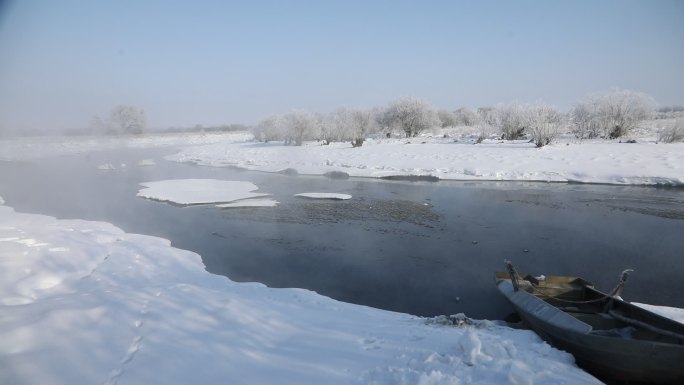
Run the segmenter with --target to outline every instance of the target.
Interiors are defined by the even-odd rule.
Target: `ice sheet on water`
[[[324,199],[343,200],[347,200],[352,198],[352,196],[348,194],[332,193],[326,193],[311,192],[307,193],[294,194],[297,197],[312,199]]]
[[[226,203],[245,199],[263,197],[269,195],[264,193],[254,193],[259,188],[252,183],[243,181],[230,181],[210,179],[175,179],[140,183],[145,187],[138,192],[138,196],[150,199],[175,203],[182,205],[208,204],[211,203]]]
[[[245,199],[243,200],[236,201],[228,203],[216,205],[216,207],[223,208],[235,208],[258,207],[276,207],[279,203],[278,201],[271,199]]]

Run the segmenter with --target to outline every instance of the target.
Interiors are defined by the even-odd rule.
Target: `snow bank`
[[[352,198],[352,196],[347,194],[331,193],[324,193],[311,192],[307,193],[303,193],[295,194],[296,197],[299,197],[311,199],[322,199],[343,200],[347,200]]]
[[[217,143],[227,141],[245,141],[253,139],[253,135],[247,132],[219,132],[217,133],[151,133],[143,135],[127,136],[106,136],[102,137],[92,136],[42,137],[0,138],[0,160],[12,161],[33,159],[50,156],[74,154],[100,150],[108,150],[122,148],[148,148],[195,145]]]
[[[568,142],[537,148],[532,143],[487,141],[481,144],[457,143],[445,138],[416,138],[409,140],[387,139],[366,141],[363,147],[353,148],[347,143],[335,143],[324,146],[312,142],[299,147],[272,143],[222,143],[188,148],[166,159],[181,162],[188,162],[212,166],[235,166],[247,169],[274,172],[284,169],[293,169],[303,174],[321,175],[332,172],[341,172],[360,177],[379,177],[405,175],[431,175],[441,179],[462,180],[511,180],[654,185],[684,185],[684,143],[660,144],[649,142],[629,144],[610,141],[577,144]]]
[[[175,179],[141,183],[145,188],[139,190],[137,196],[160,201],[170,202],[182,205],[203,204],[211,203],[228,202],[266,196],[269,194],[252,192],[259,188],[252,183],[241,181],[229,181],[209,179]]]
[[[10,207],[0,206],[0,375],[1,384],[174,384],[400,384],[508,383],[513,384],[583,384],[600,382],[574,366],[571,355],[554,349],[531,332],[505,328],[484,320],[456,328],[416,317],[338,302],[302,289],[271,289],[259,284],[241,284],[205,272],[199,255],[170,247],[169,240],[127,233],[109,224],[16,213]]]

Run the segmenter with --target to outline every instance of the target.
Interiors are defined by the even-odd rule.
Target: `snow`
[[[665,306],[658,306],[640,303],[633,302],[631,303],[635,305],[643,308],[652,312],[660,315],[674,320],[680,323],[684,324],[684,309],[676,308]]]
[[[137,196],[160,201],[170,202],[182,205],[186,205],[229,202],[251,198],[267,196],[268,194],[252,192],[259,188],[252,183],[241,181],[229,181],[210,179],[176,179],[140,183],[145,187],[138,192]]]
[[[185,384],[189,383],[280,384],[542,384],[553,383],[576,384],[601,383],[574,365],[572,356],[551,347],[530,331],[511,329],[486,320],[472,321],[461,315],[455,325],[445,317],[428,319],[339,302],[303,289],[271,289],[257,283],[239,283],[207,273],[198,254],[171,247],[169,240],[124,232],[108,223],[58,219],[40,215],[18,213],[0,201],[0,384]],[[247,142],[249,134],[154,135],[118,138],[0,139],[0,160],[18,160],[113,148],[195,145],[168,159],[215,166],[235,166],[271,172],[287,169],[307,174],[345,173],[352,176],[435,175],[442,179],[574,181],[596,183],[683,185],[684,144],[657,144],[649,140],[630,145],[604,141],[558,144],[538,149],[524,142],[457,143],[448,138],[428,138],[367,140],[361,149],[337,142],[325,147],[312,142],[299,147]],[[221,208],[276,205],[249,182],[202,179],[182,179],[145,182],[138,196],[185,205],[215,203]],[[684,310],[637,304],[682,322]]]
[[[440,179],[461,180],[502,180],[684,186],[684,143],[657,144],[653,127],[648,129],[649,123],[634,132],[637,143],[623,143],[613,140],[593,140],[581,142],[566,136],[554,144],[540,148],[524,141],[508,141],[486,140],[478,145],[473,142],[472,127],[440,130],[418,138],[402,139],[368,139],[362,147],[354,148],[348,143],[334,143],[324,146],[316,142],[309,142],[301,146],[286,146],[281,143],[258,143],[253,141],[253,136],[246,132],[159,134],[113,137],[53,137],[0,139],[0,160],[26,160],[41,157],[119,148],[142,148],[184,146],[184,150],[166,159],[212,166],[234,166],[252,170],[275,172],[286,170],[302,174],[319,175],[338,173],[361,177],[414,176],[433,176]]]
[[[228,203],[216,205],[216,207],[223,208],[229,208],[252,207],[276,207],[279,203],[278,201],[270,199],[244,199],[236,201]]]
[[[352,198],[352,196],[348,194],[332,193],[328,193],[311,192],[307,193],[303,193],[295,194],[296,197],[299,197],[311,199],[322,199],[343,200],[347,200]]]
[[[115,170],[115,167],[110,163],[105,163],[107,164],[102,164],[97,167],[98,170],[105,170],[103,171],[111,170]]]
[[[456,325],[339,302],[303,289],[271,289],[256,283],[238,283],[206,272],[198,254],[171,247],[168,240],[123,232],[111,224],[18,213],[8,206],[0,206],[0,377],[1,384],[171,384],[317,384],[466,384],[483,383],[540,384],[556,383],[573,384],[601,383],[575,366],[571,355],[550,347],[531,332],[507,328],[488,321],[463,322]]]
[[[223,141],[231,141],[235,142],[249,140],[254,137],[246,132],[219,132],[217,133],[177,133],[167,134],[163,133],[157,134],[151,133],[143,135],[123,136],[85,136],[0,138],[0,161],[22,161],[51,156],[66,155],[95,151],[125,148],[149,148],[183,146],[216,143]]]
[[[141,167],[150,166],[155,166],[156,164],[157,163],[153,160],[155,159],[143,159],[137,163],[137,166]]]
[[[286,146],[281,143],[227,142],[185,148],[182,152],[166,157],[170,160],[212,166],[234,166],[252,170],[274,172],[290,168],[301,174],[322,175],[332,172],[340,172],[359,177],[372,177],[429,175],[448,180],[501,180],[656,185],[684,185],[684,143],[657,144],[653,141],[641,141],[632,144],[604,141],[578,143],[568,140],[540,148],[524,141],[486,141],[480,144],[457,142],[450,138],[426,137],[427,138],[367,140],[361,148],[352,148],[349,143],[333,143],[325,146],[315,142],[306,143],[302,146]]]

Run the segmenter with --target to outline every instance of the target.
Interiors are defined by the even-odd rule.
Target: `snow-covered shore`
[[[514,330],[487,320],[457,325],[339,302],[302,289],[270,289],[260,284],[237,283],[206,272],[199,255],[171,247],[168,240],[127,233],[107,223],[57,219],[41,215],[17,213],[0,199],[0,384],[151,383],[182,384],[190,383],[367,384],[449,384],[453,383],[570,384],[601,383],[575,366],[572,356],[551,347],[530,331]],[[314,142],[298,147],[253,142],[247,133],[131,137],[99,141],[91,139],[0,140],[0,160],[18,160],[106,149],[196,145],[171,156],[170,160],[216,166],[235,166],[270,172],[291,168],[301,173],[317,175],[335,171],[355,176],[433,175],[443,179],[571,181],[597,183],[684,185],[684,144],[594,142],[580,144],[568,142],[537,149],[530,143],[492,141],[477,145],[440,137],[368,140],[360,149],[341,143],[324,146]],[[192,203],[198,198],[192,190],[178,199],[176,186],[171,194],[166,190],[141,194],[156,199]],[[640,305],[682,321],[683,310]],[[203,197],[203,201],[227,201],[235,196]],[[243,193],[262,195],[247,185]],[[250,201],[264,206],[275,202]]]
[[[301,147],[285,146],[280,143],[226,142],[188,148],[166,159],[212,166],[234,166],[252,170],[271,172],[293,169],[302,174],[322,175],[331,172],[343,172],[351,176],[366,177],[381,177],[402,175],[428,175],[449,180],[499,180],[683,186],[684,186],[684,143],[658,144],[653,142],[621,143],[614,141],[598,141],[579,144],[569,141],[540,148],[523,141],[512,142],[492,141],[476,144],[438,137],[406,139],[386,139],[368,140],[361,148],[353,148],[347,143],[335,143],[328,145],[310,142]]]
[[[0,138],[0,161],[22,161],[45,157],[83,153],[92,151],[111,150],[122,148],[147,148],[172,147],[207,144],[229,141],[233,142],[251,140],[252,135],[246,132],[214,132],[210,133],[187,133],[153,134],[130,136],[74,136],[34,137]]]
[[[459,138],[443,137],[443,133],[454,134],[450,131],[438,132],[417,138],[369,139],[360,148],[354,148],[348,143],[334,143],[327,145],[311,141],[301,146],[286,146],[281,143],[256,143],[248,132],[174,134],[156,134],[139,136],[103,138],[81,137],[65,137],[4,139],[0,140],[0,161],[28,160],[33,158],[121,148],[184,147],[179,153],[168,156],[168,160],[220,167],[229,166],[268,172],[283,172],[319,175],[330,173],[362,177],[379,177],[417,175],[428,175],[447,180],[498,180],[651,185],[684,186],[684,143],[657,143],[652,131],[646,130],[634,137],[637,143],[602,140],[579,142],[569,137],[562,138],[554,144],[540,148],[524,141],[506,141],[488,140],[475,145],[471,134],[458,133]]]
[[[432,320],[343,303],[300,289],[270,289],[260,284],[235,283],[224,277],[207,273],[198,255],[171,247],[168,240],[127,233],[109,224],[18,213],[6,205],[0,209],[0,384],[186,384],[190,383],[275,384],[450,384],[454,383],[567,384],[601,383],[575,366],[572,356],[551,347],[529,331],[513,330],[485,320],[456,326]]]

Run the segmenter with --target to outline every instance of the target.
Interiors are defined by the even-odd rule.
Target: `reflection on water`
[[[131,150],[55,158],[20,164],[0,165],[0,196],[19,211],[40,213],[65,218],[78,218],[111,222],[127,231],[170,238],[174,246],[200,253],[209,272],[226,275],[235,281],[258,281],[274,287],[303,287],[345,301],[421,315],[464,313],[476,318],[501,318],[511,310],[494,289],[493,272],[503,268],[503,259],[512,259],[520,272],[582,276],[606,291],[614,286],[622,269],[635,268],[623,296],[628,300],[684,307],[681,278],[684,273],[684,189],[589,185],[494,182],[396,182],[353,178],[345,179],[271,174],[170,163],[161,159],[168,150]],[[141,182],[177,178],[209,178],[252,181],[281,204],[277,207],[220,209],[210,206],[179,207],[135,197]],[[353,199],[346,201],[313,201],[296,199],[293,194],[314,191],[352,194]],[[141,159],[155,158],[156,167],[135,167]],[[97,164],[115,164],[116,170],[97,170]]]

